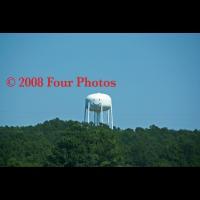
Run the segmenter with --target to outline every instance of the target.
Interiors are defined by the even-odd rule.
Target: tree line
[[[156,166],[160,167],[193,166],[200,166],[200,130],[171,130],[167,128],[162,128],[152,125],[148,128],[122,129],[115,127],[112,131],[106,124],[100,124],[100,126],[96,126],[92,123],[83,123],[76,121],[64,121],[57,118],[34,126],[18,127],[7,127],[9,126],[0,127],[0,166],[3,167],[152,167]]]

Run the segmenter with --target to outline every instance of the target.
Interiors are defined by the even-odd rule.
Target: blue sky
[[[32,125],[43,122],[57,117],[64,120],[74,120],[83,121],[84,99],[88,94],[96,92],[106,93],[112,96],[113,103],[114,125],[123,128],[148,127],[149,125],[154,124],[160,127],[166,127],[176,129],[200,129],[200,34],[155,34],[151,33],[139,34],[60,34],[13,34],[2,34],[0,36],[0,125]],[[86,76],[92,80],[116,80],[117,84],[116,88],[79,88],[75,87],[69,88],[24,88],[14,87],[10,88],[5,85],[6,78],[10,76],[17,77],[25,76],[34,77],[41,76],[45,78],[51,76],[58,80],[73,80],[78,76]]]

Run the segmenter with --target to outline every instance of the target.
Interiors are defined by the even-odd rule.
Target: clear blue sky
[[[84,99],[89,93],[100,92],[107,93],[111,95],[113,102],[114,125],[123,128],[148,127],[149,125],[154,124],[160,127],[166,127],[176,129],[200,129],[200,34],[107,34],[24,34],[0,34],[0,125],[32,125],[43,122],[57,117],[64,120],[83,120]],[[20,88],[16,87],[10,88],[5,85],[5,81],[8,76],[20,77],[21,76],[38,76],[47,77],[49,75],[61,80],[67,80],[74,79],[78,76],[86,76],[90,79],[116,80],[117,84],[117,88],[79,88],[75,87],[69,88]]]

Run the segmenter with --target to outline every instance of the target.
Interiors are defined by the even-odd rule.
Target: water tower
[[[93,121],[95,125],[99,125],[100,122],[103,123],[107,124],[112,130],[113,128],[113,122],[112,105],[112,101],[110,96],[106,94],[98,93],[94,93],[96,94],[91,94],[86,97],[85,102],[84,121],[89,123],[90,121],[90,112],[93,112]],[[104,121],[104,116],[105,116],[107,115],[106,119]],[[86,120],[86,116],[87,114],[87,118]]]

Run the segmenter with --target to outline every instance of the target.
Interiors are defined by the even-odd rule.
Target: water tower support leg
[[[101,123],[103,123],[103,110],[101,105]]]
[[[107,113],[107,123],[109,127],[109,120],[110,110],[108,110]]]
[[[113,129],[113,119],[112,106],[111,107],[111,129]]]
[[[86,122],[86,107],[85,105],[84,116],[84,122]]]
[[[88,113],[88,124],[89,122],[90,109],[90,103],[88,103],[88,110],[87,108],[88,112],[87,115]]]

